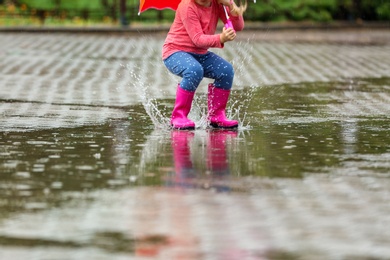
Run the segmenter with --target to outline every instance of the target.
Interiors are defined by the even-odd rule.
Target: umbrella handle
[[[225,24],[225,28],[227,29],[232,28],[234,31],[234,27],[231,20],[230,19],[230,18],[228,14],[225,6],[223,6],[227,20]]]
[[[225,24],[225,28],[227,29],[232,28],[234,31],[234,27],[231,20],[229,19],[231,18],[227,19],[226,23]]]

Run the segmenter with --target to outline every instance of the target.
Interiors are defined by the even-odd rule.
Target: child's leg
[[[185,90],[193,92],[196,90],[204,76],[204,72],[202,67],[200,63],[191,54],[184,52],[176,52],[163,61],[165,65],[169,71],[178,76],[183,77],[180,83],[180,87]]]
[[[232,64],[222,58],[216,54],[211,52],[209,52],[199,60],[204,70],[204,76],[208,78],[215,79],[214,86],[220,89],[229,90],[232,88],[233,81],[234,77],[234,70]]]
[[[183,78],[177,88],[175,104],[172,113],[171,120],[171,124],[173,128],[178,129],[186,129],[190,130],[195,128],[195,123],[189,119],[188,120],[188,115],[191,109],[194,93],[203,77],[203,68],[195,58],[191,55],[187,53],[183,52],[178,52],[173,54],[163,61],[170,72]]]
[[[214,84],[210,84],[208,90],[208,120],[211,126],[219,128],[234,128],[238,127],[238,121],[232,120],[227,119],[225,111],[226,107],[230,94],[230,90],[232,86],[234,75],[234,71],[232,65],[228,62],[222,58],[212,52],[208,52],[200,61],[204,69],[204,76],[210,78],[215,79]]]

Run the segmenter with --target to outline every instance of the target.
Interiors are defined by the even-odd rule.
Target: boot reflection
[[[194,138],[194,132],[188,131],[173,130],[171,134],[174,164],[175,164],[175,172],[174,177],[170,178],[168,185],[176,187],[187,188],[194,188],[213,189],[219,192],[225,192],[231,190],[228,186],[226,180],[230,175],[230,170],[228,161],[227,142],[229,139],[237,137],[237,131],[231,130],[213,130],[207,131],[205,136],[200,134],[200,138]],[[194,139],[200,144],[195,147],[205,147],[206,151],[204,149],[200,151],[195,149],[191,151],[191,143]],[[193,158],[199,163],[194,166]],[[198,158],[203,156],[207,158]]]
[[[228,162],[228,157],[226,149],[226,143],[229,138],[237,138],[237,131],[229,130],[212,130],[208,132],[207,158],[208,169],[215,175],[218,176],[222,176],[230,173]]]
[[[172,130],[171,135],[173,154],[174,163],[175,167],[175,174],[172,180],[172,185],[176,186],[187,187],[193,186],[190,184],[191,180],[196,177],[195,171],[193,165],[191,158],[191,154],[190,143],[194,136],[194,132],[190,131]]]
[[[213,186],[217,191],[222,192],[230,191],[230,187],[222,184],[222,181],[219,185],[217,181],[226,180],[230,175],[230,169],[228,160],[227,145],[227,141],[232,138],[236,138],[238,133],[233,130],[211,130],[208,132],[207,149],[207,169],[211,172],[214,182]]]

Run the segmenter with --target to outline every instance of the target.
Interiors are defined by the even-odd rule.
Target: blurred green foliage
[[[252,0],[248,0],[248,9],[244,16],[247,21],[261,21],[265,22],[276,21],[314,21],[325,22],[335,20],[341,20],[356,21],[360,20],[371,21],[390,21],[390,0],[257,0],[256,4]],[[125,0],[125,11],[120,11],[120,4],[121,0],[0,0],[0,12],[3,5],[5,11],[7,5],[14,5],[17,13],[19,9],[24,11],[18,13],[24,16],[29,14],[38,17],[43,23],[47,18],[70,19],[77,17],[83,20],[114,21],[124,18],[132,22],[153,22],[172,21],[175,12],[168,10],[161,11],[153,10],[148,10],[138,17],[139,0]],[[236,0],[237,3],[241,0]]]
[[[266,21],[306,21],[304,20],[317,21],[346,20],[355,20],[359,19],[364,20],[390,20],[390,0],[261,0],[256,2],[258,3],[249,2],[249,7],[246,16],[247,20]]]
[[[335,0],[318,0],[320,1],[312,0],[292,0],[288,1],[276,0],[270,0],[268,1],[261,1],[258,6],[252,6],[258,10],[259,10],[260,20],[273,21],[282,21],[289,20],[298,21],[307,20],[322,21],[326,20],[327,21],[332,19],[332,13],[335,9]]]
[[[30,8],[37,9],[54,10],[56,9],[69,10],[80,9],[78,10],[85,9],[99,9],[104,7],[103,2],[105,1],[97,0],[19,0],[18,2],[21,4],[25,4]],[[108,2],[113,2],[112,0]]]
[[[63,16],[71,16],[78,15],[84,18],[91,18],[102,19],[105,15],[112,16],[112,15],[116,16],[117,8],[117,0],[18,0],[18,4],[26,5],[29,10],[44,10],[52,14],[56,15],[60,14]]]
[[[334,14],[334,18],[339,19],[351,19],[374,20],[390,20],[390,1],[386,0],[338,0],[338,8]]]

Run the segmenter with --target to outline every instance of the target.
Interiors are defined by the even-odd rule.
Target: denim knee
[[[183,72],[182,77],[183,77],[180,86],[184,89],[188,91],[195,91],[198,87],[204,76],[204,71],[201,65],[197,63],[193,63],[195,64],[191,64],[191,66],[186,68]]]
[[[224,90],[229,90],[232,88],[234,76],[235,73],[232,64],[228,63],[224,63],[223,65],[218,68],[217,73],[214,84],[217,88],[226,89]]]

